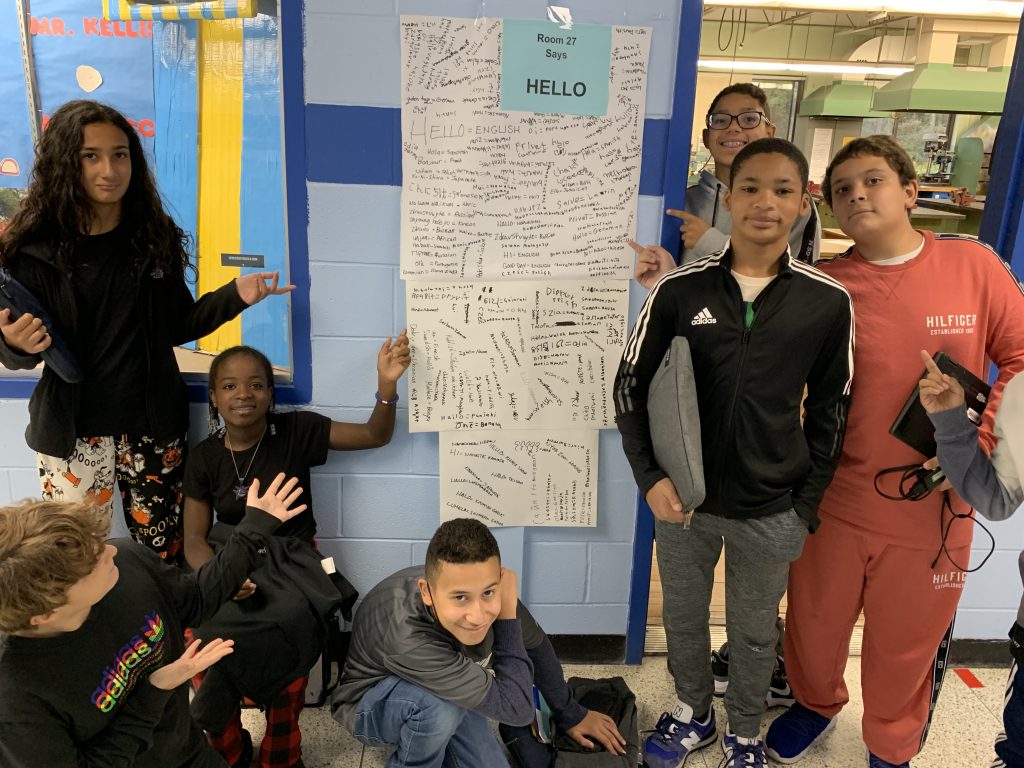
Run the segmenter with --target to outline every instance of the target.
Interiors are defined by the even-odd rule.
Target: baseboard
[[[563,663],[584,664],[624,664],[626,645],[626,635],[550,635],[549,637],[558,657]]]
[[[563,663],[582,664],[623,664],[625,656],[626,640],[625,635],[551,635],[550,639],[558,657]],[[951,644],[948,666],[1008,667],[1011,659],[1007,640],[954,639]],[[662,655],[663,649],[652,654],[648,648],[647,655]],[[855,648],[855,655],[859,655],[859,648]]]

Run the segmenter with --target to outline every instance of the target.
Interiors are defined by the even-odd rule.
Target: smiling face
[[[755,155],[741,162],[732,184],[725,197],[725,203],[733,218],[732,239],[741,247],[747,243],[757,246],[764,246],[788,243],[789,233],[797,219],[808,212],[810,201],[803,188],[800,170],[792,159],[780,153],[768,152]]]
[[[250,355],[239,352],[220,362],[216,372],[216,377],[210,390],[211,401],[227,425],[231,427],[242,428],[258,423],[264,423],[271,404],[273,390],[271,382],[267,382],[266,371],[262,364]]]
[[[441,561],[429,584],[426,579],[420,579],[419,585],[421,597],[425,605],[431,606],[439,623],[461,643],[466,646],[476,646],[486,638],[487,632],[500,613],[501,603],[499,588],[501,570],[499,557],[492,557],[482,562],[458,564]]]
[[[918,185],[916,180],[901,182],[899,173],[891,167],[885,159],[876,155],[864,154],[844,160],[832,170],[830,182],[832,208],[840,228],[860,245],[870,245],[882,240],[897,238],[913,230],[907,213],[916,204]]]
[[[94,606],[113,589],[119,579],[119,571],[113,560],[117,549],[107,543],[96,565],[90,573],[72,585],[67,591],[67,603],[45,614],[31,618],[33,630],[30,634],[41,637],[77,630],[84,624]]]
[[[747,129],[742,128],[734,118],[725,129],[705,128],[702,134],[703,145],[709,150],[715,162],[716,173],[720,178],[728,171],[737,153],[750,142],[775,136],[775,127],[762,118],[757,126]],[[718,99],[710,111],[714,113],[724,113],[734,116],[749,112],[765,113],[764,109],[755,97],[741,93],[730,93]]]
[[[97,213],[103,214],[113,209],[120,209],[122,199],[127,191],[132,173],[132,166],[129,149],[129,140],[122,130],[110,123],[89,123],[84,126],[80,156],[82,172],[81,180],[85,194]]]

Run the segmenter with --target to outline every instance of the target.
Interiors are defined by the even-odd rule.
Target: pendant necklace
[[[230,441],[230,436],[226,431],[225,436],[225,440],[238,482],[233,491],[235,498],[241,500],[247,497],[249,486],[245,479],[252,467],[255,458],[257,454],[263,438],[266,433],[267,429],[266,426],[257,443],[245,473],[240,474],[238,468]]]

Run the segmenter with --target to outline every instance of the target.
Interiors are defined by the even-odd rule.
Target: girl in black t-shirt
[[[27,196],[0,238],[0,263],[48,310],[51,328],[28,312],[12,319],[9,309],[0,309],[0,363],[12,370],[36,368],[55,336],[64,341],[82,368],[82,381],[66,382],[47,364],[29,402],[28,444],[36,453],[43,498],[67,501],[88,501],[111,508],[116,478],[130,535],[173,562],[181,555],[180,492],[188,417],[187,393],[175,359],[174,347],[208,334],[266,296],[291,291],[293,286],[277,287],[278,273],[245,274],[195,301],[184,279],[189,263],[189,238],[164,210],[137,133],[119,111],[90,100],[68,102],[53,113],[40,140]]]
[[[268,359],[258,350],[241,345],[220,353],[211,364],[209,380],[211,435],[190,451],[185,472],[184,503],[185,558],[191,567],[198,570],[215,555],[210,542],[226,539],[224,528],[241,521],[247,490],[255,478],[262,484],[282,471],[297,477],[304,491],[299,501],[308,508],[276,531],[277,536],[292,536],[313,544],[316,528],[310,491],[310,468],[325,463],[329,450],[357,450],[384,446],[392,437],[398,400],[397,382],[410,364],[409,340],[404,329],[394,342],[389,337],[380,348],[377,360],[377,387],[375,408],[365,424],[338,422],[309,411],[274,413],[273,369]],[[304,675],[288,686],[266,708],[268,724],[258,760],[263,768],[294,766],[300,759],[298,718],[307,679]],[[249,734],[242,729],[239,713],[234,711],[222,733],[210,734],[211,743],[230,765],[247,765],[252,750]],[[259,574],[246,583],[235,599],[248,602],[258,592]],[[273,664],[273,660],[262,656],[252,664]]]

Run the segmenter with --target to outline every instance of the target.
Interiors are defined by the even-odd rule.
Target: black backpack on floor
[[[586,709],[602,712],[614,720],[627,743],[625,756],[612,754],[595,742],[595,749],[588,749],[577,743],[566,733],[557,730],[552,745],[542,744],[534,738],[529,727],[519,728],[500,725],[499,731],[518,768],[634,768],[639,765],[640,747],[637,709],[634,695],[621,677],[594,679],[573,677],[567,681],[576,701]]]

